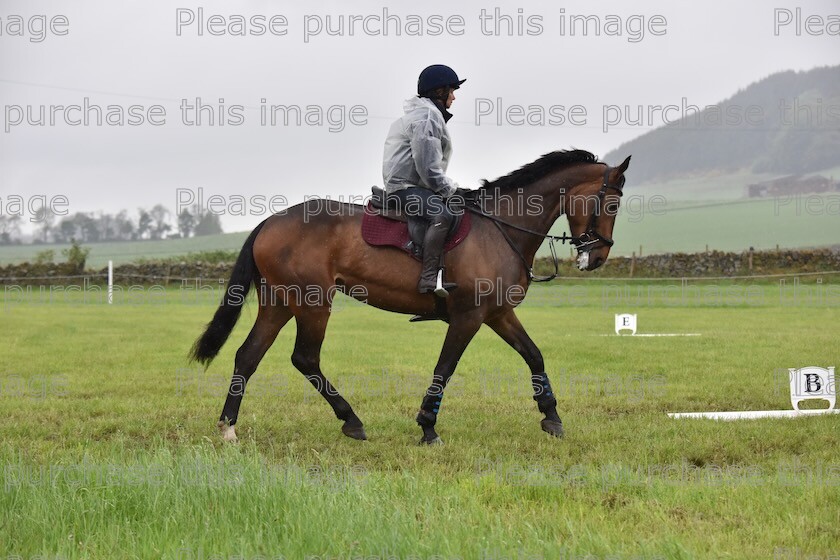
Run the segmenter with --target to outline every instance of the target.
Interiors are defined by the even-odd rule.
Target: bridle
[[[508,244],[518,256],[523,263],[527,272],[529,282],[544,282],[552,280],[559,275],[559,261],[556,254],[555,241],[568,242],[576,247],[578,254],[585,253],[604,246],[611,247],[615,244],[613,239],[603,236],[597,232],[597,224],[604,198],[609,189],[616,191],[619,197],[623,196],[623,188],[625,181],[623,175],[617,184],[613,185],[609,184],[609,176],[613,169],[610,165],[604,164],[606,168],[604,172],[602,183],[598,193],[598,203],[595,210],[591,216],[586,230],[579,236],[572,236],[564,233],[560,236],[545,234],[507,222],[485,212],[477,203],[465,205],[466,209],[491,220],[500,232]],[[528,263],[525,257],[502,226],[517,230],[549,240],[549,247],[554,265],[554,271],[551,275],[538,277],[533,274],[533,269]]]
[[[596,248],[605,247],[611,247],[615,244],[613,239],[602,235],[597,231],[597,221],[599,217],[605,196],[608,189],[615,190],[619,197],[623,197],[623,187],[626,179],[622,176],[619,182],[615,185],[609,185],[609,176],[613,168],[605,164],[606,168],[604,174],[602,184],[598,192],[598,202],[595,209],[589,220],[588,226],[584,233],[576,238],[572,238],[570,242],[575,245],[578,252],[590,252]],[[603,245],[595,247],[599,243]]]

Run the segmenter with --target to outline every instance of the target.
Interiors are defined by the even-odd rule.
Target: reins
[[[493,223],[522,262],[526,270],[529,282],[545,282],[555,279],[559,274],[559,261],[556,253],[555,242],[559,241],[564,244],[568,242],[576,247],[579,252],[592,250],[595,243],[601,242],[610,247],[615,243],[612,239],[604,237],[596,231],[597,219],[600,215],[600,207],[607,189],[615,189],[621,197],[623,183],[616,185],[609,185],[609,175],[612,169],[609,165],[603,164],[606,166],[601,187],[598,193],[599,203],[591,217],[586,231],[581,236],[572,236],[564,233],[560,236],[545,234],[514,224],[505,221],[484,211],[475,199],[471,200],[472,204],[466,204],[465,209],[488,219]],[[549,246],[554,266],[554,272],[547,276],[534,276],[533,268],[502,226],[503,226],[549,240]]]
[[[488,219],[494,224],[508,244],[514,251],[522,262],[526,270],[529,282],[544,282],[552,280],[559,275],[559,261],[556,255],[555,241],[568,242],[574,244],[581,238],[564,234],[560,236],[545,234],[507,222],[486,212],[481,208],[477,206],[466,205],[466,209],[476,214],[484,217]],[[533,268],[529,265],[526,258],[507,233],[501,226],[505,226],[514,229],[539,237],[549,240],[549,245],[555,269],[554,273],[548,276],[535,276],[533,272]]]

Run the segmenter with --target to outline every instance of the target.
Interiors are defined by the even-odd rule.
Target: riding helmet
[[[419,76],[417,90],[418,95],[422,96],[440,87],[447,86],[457,90],[467,79],[459,79],[455,71],[451,68],[445,65],[431,65],[424,69]]]

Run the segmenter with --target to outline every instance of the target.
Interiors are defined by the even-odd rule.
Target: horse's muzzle
[[[577,261],[577,266],[580,271],[591,271],[597,269],[604,263],[606,259],[599,256],[593,258],[590,251],[578,252]]]

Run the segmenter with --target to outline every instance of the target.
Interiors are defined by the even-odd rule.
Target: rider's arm
[[[412,154],[416,169],[423,183],[445,198],[455,193],[456,187],[454,182],[446,176],[443,166],[443,152],[440,138],[441,132],[433,119],[422,121],[417,121],[412,125],[411,146]]]

